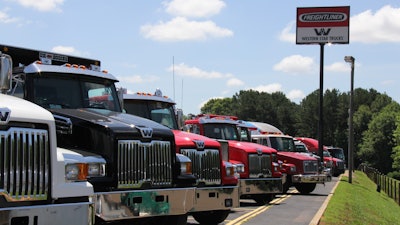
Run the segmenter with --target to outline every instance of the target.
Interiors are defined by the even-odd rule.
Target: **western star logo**
[[[11,110],[7,108],[0,108],[0,124],[7,124],[9,120],[11,112]]]
[[[256,149],[256,151],[258,155],[262,155],[263,151],[262,153],[262,149]]]
[[[322,28],[318,30],[316,29],[314,29],[315,32],[317,36],[321,36],[322,35],[326,36],[329,35],[329,34],[331,30],[331,28],[330,28],[326,30],[323,28]]]
[[[204,149],[205,145],[204,141],[200,140],[193,140],[193,141],[196,145],[197,149]]]
[[[138,131],[140,131],[143,138],[151,138],[153,133],[153,129],[152,128],[142,127],[138,127],[136,128],[140,130]]]

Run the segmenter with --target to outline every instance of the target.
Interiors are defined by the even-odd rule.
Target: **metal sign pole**
[[[319,120],[318,139],[318,154],[321,158],[322,163],[323,161],[323,91],[323,75],[324,55],[324,43],[320,43],[320,78],[319,97]]]

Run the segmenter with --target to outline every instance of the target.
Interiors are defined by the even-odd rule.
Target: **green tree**
[[[396,129],[396,118],[400,111],[400,106],[397,102],[392,102],[381,110],[380,112],[375,114],[370,122],[368,126],[368,130],[363,133],[362,142],[359,147],[359,151],[357,153],[358,157],[365,163],[377,169],[383,173],[386,174],[392,170],[393,159],[391,158],[392,150],[395,146],[395,142],[393,136],[394,132]]]
[[[394,135],[394,139],[395,145],[393,148],[392,154],[391,156],[393,160],[393,163],[392,168],[398,171],[400,171],[400,114],[397,114],[395,124],[396,124],[396,128],[393,135]]]
[[[211,99],[205,104],[201,108],[201,113],[210,113],[214,114],[227,115],[231,114],[232,111],[234,107],[233,108],[232,100],[231,98],[227,98],[219,99],[215,98],[217,99]]]

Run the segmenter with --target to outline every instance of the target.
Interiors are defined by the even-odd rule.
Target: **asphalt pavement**
[[[318,184],[315,190],[309,194],[305,195],[300,194],[296,190],[291,188],[290,194],[278,196],[268,205],[260,207],[253,212],[246,218],[229,220],[229,219],[222,224],[231,225],[240,225],[238,224],[249,225],[276,224],[285,225],[317,225],[324,212],[331,197],[340,181],[341,176],[337,177],[333,177],[332,181],[324,184]]]

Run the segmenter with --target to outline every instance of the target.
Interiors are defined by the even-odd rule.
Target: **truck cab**
[[[342,148],[340,148],[328,146],[323,146],[323,158],[324,162],[327,166],[331,167],[331,171],[332,175],[336,177],[345,172],[345,161],[339,158],[333,157],[331,154],[329,150],[338,150]],[[315,153],[313,154],[317,154],[318,150],[318,140],[312,138],[304,137],[296,137],[296,139],[304,143],[307,147],[309,151]],[[339,156],[344,157],[344,154],[339,154]]]
[[[139,220],[160,220],[165,224],[186,224],[187,213],[193,206],[195,176],[189,170],[191,162],[189,158],[181,154],[176,154],[174,136],[171,130],[153,121],[124,113],[123,114],[115,85],[118,80],[110,73],[101,70],[100,61],[48,52],[4,45],[0,45],[0,50],[12,59],[12,73],[7,76],[11,83],[11,87],[6,94],[17,96],[32,102],[48,110],[53,116],[55,120],[57,139],[57,147],[73,151],[85,157],[97,155],[103,158],[106,163],[102,175],[89,177],[88,180],[94,189],[93,199],[95,210],[95,219],[98,224],[118,221]]]
[[[256,128],[252,133],[252,141],[263,145],[271,147],[277,150],[277,159],[283,162],[282,166],[287,176],[286,183],[284,183],[284,193],[293,185],[301,194],[307,194],[315,190],[316,184],[322,184],[330,180],[330,177],[325,174],[319,173],[319,164],[317,159],[309,155],[298,152],[292,136],[286,135],[277,128],[270,124],[258,122],[247,122]]]
[[[139,92],[132,94],[127,94],[123,89],[119,89],[123,92],[123,108],[127,113],[143,117],[157,122],[171,129],[174,133],[176,146],[176,152],[184,155],[190,158],[192,162],[192,172],[197,177],[196,188],[195,203],[193,209],[189,212],[200,224],[215,224],[223,222],[229,214],[231,209],[239,206],[238,180],[235,174],[236,169],[234,165],[228,161],[224,155],[227,154],[227,150],[223,150],[220,143],[213,139],[200,135],[183,131],[181,129],[178,122],[181,114],[177,115],[180,111],[175,108],[175,102],[168,97],[163,95],[161,90],[157,89],[154,93],[149,93]]]
[[[260,205],[265,204],[272,200],[275,194],[282,193],[282,176],[276,155],[277,151],[271,148],[251,142],[249,128],[238,121],[237,117],[220,115],[205,114],[201,114],[185,121],[185,130],[194,133],[202,135],[224,142],[228,142],[228,161],[238,166],[239,180],[239,194],[241,198],[253,199]]]

